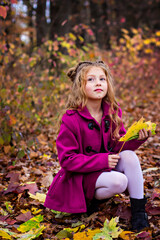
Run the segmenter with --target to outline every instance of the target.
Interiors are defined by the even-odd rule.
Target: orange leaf
[[[10,115],[9,118],[10,118],[9,123],[10,126],[15,125],[17,120],[16,119],[13,115]]]
[[[0,6],[0,16],[1,16],[5,19],[7,15],[7,11],[5,7],[4,6]]]
[[[135,236],[134,232],[128,231],[124,231],[119,235],[121,239],[126,240],[131,240],[135,239]]]

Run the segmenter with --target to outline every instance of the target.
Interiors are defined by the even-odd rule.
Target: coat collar
[[[89,112],[86,106],[81,110],[79,110],[77,111],[79,115],[80,115],[85,118],[89,120],[93,120],[93,118]],[[109,111],[110,105],[104,101],[102,103],[103,114],[102,119],[104,119],[108,114],[109,116]]]

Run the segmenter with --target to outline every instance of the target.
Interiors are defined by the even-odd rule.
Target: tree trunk
[[[36,25],[37,41],[37,46],[41,45],[46,39],[47,29],[47,25],[45,13],[46,7],[46,0],[38,0],[37,2],[36,19]]]
[[[71,14],[71,7],[72,1],[70,0],[60,0],[62,1],[56,0],[50,0],[50,17],[51,21],[49,33],[49,38],[53,40],[54,40],[56,35],[61,36],[66,34],[64,33],[67,33],[71,31],[71,26],[70,22],[69,17]]]
[[[110,30],[108,24],[108,8],[107,1],[105,1],[102,3],[91,0],[90,2],[91,4],[91,13],[92,27],[94,31],[96,39],[96,41],[98,44],[100,48],[110,48]]]

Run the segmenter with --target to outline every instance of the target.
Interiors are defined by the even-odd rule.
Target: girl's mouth
[[[100,92],[104,90],[101,89],[96,89],[93,91]]]

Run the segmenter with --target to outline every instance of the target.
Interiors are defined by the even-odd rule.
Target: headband
[[[78,72],[79,73],[83,67],[90,66],[101,65],[105,67],[106,67],[105,63],[104,62],[99,60],[100,61],[91,62],[93,61],[85,61],[78,63],[76,67],[70,71],[68,72],[68,76],[70,77],[72,82],[74,82],[75,78]]]

